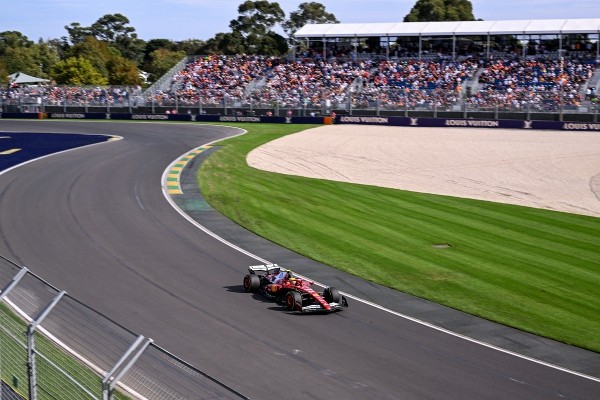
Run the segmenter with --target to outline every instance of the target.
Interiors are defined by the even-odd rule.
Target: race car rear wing
[[[262,265],[249,266],[248,271],[252,274],[278,274],[280,271],[280,267],[276,264],[266,264]]]

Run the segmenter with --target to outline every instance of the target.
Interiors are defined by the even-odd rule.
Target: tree
[[[3,58],[6,67],[9,73],[19,72],[23,72],[30,75],[38,76],[42,75],[42,70],[36,59],[37,54],[34,48],[28,47],[11,47],[6,49]]]
[[[135,28],[128,26],[130,22],[128,18],[118,12],[117,14],[107,14],[98,19],[90,28],[91,34],[99,40],[105,41],[111,43],[115,43],[119,37],[125,37],[129,36],[135,32]]]
[[[154,51],[161,49],[169,50],[174,50],[175,44],[171,39],[167,39],[156,38],[158,39],[152,39],[146,42],[146,45],[144,51],[144,57],[143,61],[144,65],[148,64],[152,61],[151,56]]]
[[[55,43],[50,41],[46,42],[39,40],[35,47],[37,51],[36,50],[35,58],[36,62],[40,67],[42,73],[42,77],[47,77],[51,75],[52,69],[56,63],[60,61],[60,48],[56,47]]]
[[[287,52],[287,45],[284,38],[277,34],[272,29],[276,24],[281,23],[285,20],[285,15],[278,2],[271,2],[263,0],[255,1],[247,0],[238,7],[238,11],[240,15],[237,19],[230,21],[230,27],[232,30],[232,35],[225,35],[220,37],[222,45],[226,45],[228,49],[222,48],[224,54],[230,54],[237,47],[242,47],[242,52],[236,50],[236,53],[259,54],[282,54]],[[280,49],[279,43],[284,43],[285,47],[283,53]]]
[[[68,33],[70,42],[73,44],[75,44],[83,42],[85,38],[89,36],[93,36],[91,31],[91,27],[82,27],[78,22],[73,22],[68,26],[64,26]]]
[[[30,47],[35,43],[28,39],[28,37],[17,31],[5,31],[0,33],[0,55],[4,54],[8,48],[23,48]]]
[[[117,50],[113,49],[105,42],[99,40],[92,36],[88,36],[81,42],[76,44],[69,49],[66,54],[66,58],[83,58],[89,61],[95,70],[107,80],[109,75],[107,64],[112,57],[120,56],[120,54]]]
[[[255,54],[270,55],[281,55],[286,54],[289,48],[286,39],[282,36],[274,32],[269,32],[262,37],[260,41],[258,41],[257,46],[254,52]]]
[[[61,84],[84,85],[106,85],[109,81],[99,73],[93,66],[90,61],[82,57],[71,57],[59,62],[53,67],[53,76],[57,83]]]
[[[160,48],[153,51],[150,55],[150,61],[147,65],[145,70],[151,74],[150,80],[154,81],[167,72],[179,61],[186,56],[186,53],[182,51],[174,51],[164,48]]]
[[[8,82],[8,71],[3,61],[0,56],[0,85],[6,85]]]
[[[253,34],[259,37],[266,34],[277,24],[284,21],[285,15],[278,2],[271,2],[264,0],[255,1],[247,0],[238,7],[238,11],[240,15],[238,18],[230,22],[230,27],[232,31],[240,34],[245,37]]]
[[[112,85],[137,85],[141,84],[140,72],[135,62],[124,58],[120,56],[113,57],[108,61],[107,66],[109,73],[108,83]]]
[[[79,23],[74,22],[69,26],[65,26],[69,34],[70,41],[74,46],[85,41],[87,37],[93,37],[96,39],[107,43],[125,57],[139,63],[143,62],[145,41],[139,39],[133,27],[129,26],[129,19],[123,14],[105,14],[89,27],[82,27]]]
[[[289,19],[282,24],[284,31],[288,36],[290,38],[292,38],[296,31],[307,24],[339,23],[335,15],[326,11],[323,4],[315,2],[306,2],[300,4],[298,10],[290,13]]]
[[[181,41],[175,43],[173,50],[180,51],[184,51],[188,55],[200,54],[199,49],[203,46],[205,42],[201,40],[197,39],[190,39]]]
[[[242,54],[246,52],[246,40],[240,33],[234,32],[230,32],[226,33],[219,33],[213,38],[209,39],[201,49],[201,53],[212,54],[220,54],[229,55]]]
[[[449,21],[474,21],[473,8],[470,0],[418,0],[404,19],[404,22]]]
[[[107,42],[113,47],[117,49],[123,56],[138,63],[142,63],[144,52],[145,42],[139,38],[135,32],[135,28],[127,25],[131,22],[127,17],[119,13],[115,14],[107,14],[97,20],[90,28],[91,32],[98,40]]]

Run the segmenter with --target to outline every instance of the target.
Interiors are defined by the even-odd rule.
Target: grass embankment
[[[37,376],[36,374],[38,396],[40,400],[51,399],[82,399],[100,398],[102,393],[101,378],[96,374],[59,348],[52,342],[38,333],[35,333]],[[2,302],[0,302],[0,358],[2,362],[0,378],[17,393],[24,398],[28,398],[29,390],[28,371],[27,324]],[[113,395],[116,400],[127,400],[131,398],[116,390]]]
[[[234,221],[268,239],[323,263],[386,286],[504,324],[578,346],[600,352],[600,219],[577,215],[488,202],[297,177],[265,172],[248,167],[244,158],[250,150],[276,138],[311,127],[305,125],[240,125],[248,134],[222,142],[223,147],[205,162],[199,174],[201,189],[212,206]],[[434,245],[447,243],[452,247],[444,249]]]

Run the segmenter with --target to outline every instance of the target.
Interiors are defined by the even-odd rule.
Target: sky
[[[238,7],[245,0],[39,0],[3,0],[0,9],[0,31],[19,31],[31,40],[60,38],[68,35],[65,26],[77,21],[81,26],[90,26],[104,15],[120,13],[127,17],[139,38],[146,40],[162,38],[177,41],[189,39],[208,40],[220,32],[229,32],[229,22],[238,17]],[[600,0],[471,0],[475,17],[487,20],[577,18],[600,18]],[[318,2],[323,4],[328,12],[333,13],[341,23],[401,22],[417,0],[323,0]],[[298,10],[299,4],[314,0],[279,0],[279,4],[286,14]]]

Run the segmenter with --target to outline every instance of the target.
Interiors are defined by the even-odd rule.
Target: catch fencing
[[[334,112],[338,115],[402,116],[407,117],[511,119],[529,120],[533,119],[546,120],[600,122],[600,106],[598,98],[582,97],[579,93],[565,92],[556,88],[528,88],[520,90],[503,91],[498,89],[463,93],[458,90],[401,87],[363,87],[336,95],[323,91],[309,95],[281,100],[280,93],[272,90],[258,89],[239,98],[226,94],[208,96],[200,91],[188,90],[181,94],[173,93],[143,94],[139,88],[123,87],[99,88],[71,87],[64,86],[51,99],[44,95],[27,94],[13,98],[0,98],[0,113],[96,113],[101,116],[121,113],[144,115],[197,115],[302,117],[327,116]]]
[[[28,270],[0,256],[0,363],[0,399],[61,400],[188,399],[246,399],[246,397],[156,345],[152,340],[136,334],[49,284]]]

